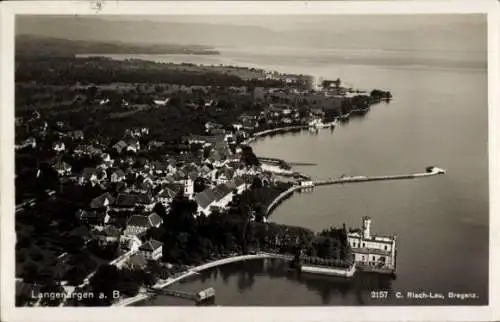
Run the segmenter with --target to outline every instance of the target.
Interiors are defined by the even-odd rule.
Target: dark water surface
[[[390,104],[379,104],[363,117],[352,118],[348,123],[339,125],[334,131],[322,130],[317,136],[304,132],[264,138],[252,144],[259,156],[277,157],[296,162],[313,162],[319,165],[297,168],[317,178],[342,175],[376,175],[420,172],[432,164],[447,169],[447,175],[414,180],[390,181],[352,184],[316,188],[314,192],[297,194],[286,201],[274,211],[271,220],[278,223],[303,226],[317,231],[332,225],[358,226],[363,215],[372,216],[372,232],[398,235],[398,276],[394,282],[377,275],[359,275],[352,281],[314,276],[298,276],[285,272],[279,262],[258,260],[228,265],[203,273],[199,278],[175,285],[176,289],[197,291],[210,286],[216,288],[216,305],[276,305],[439,304],[484,305],[488,303],[488,241],[489,237],[488,182],[488,154],[487,72],[483,69],[406,65],[336,65],[324,59],[317,63],[305,59],[294,60],[292,54],[277,62],[266,58],[266,54],[238,56],[222,53],[221,63],[231,62],[235,65],[258,67],[342,79],[353,86],[363,89],[379,88],[392,91],[394,99]],[[371,290],[389,290],[393,292],[443,292],[446,298],[448,291],[477,293],[477,300],[437,300],[431,301],[402,299],[370,300]],[[168,297],[157,297],[145,305],[194,305],[189,302]],[[183,60],[190,62],[213,58],[191,56]],[[183,57],[162,56],[162,60],[179,62]]]

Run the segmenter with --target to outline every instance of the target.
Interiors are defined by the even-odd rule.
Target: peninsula
[[[139,60],[120,61],[102,58],[78,57],[50,57],[34,54],[30,56],[20,55],[16,63],[16,272],[21,285],[16,298],[18,305],[39,306],[120,305],[131,303],[148,289],[159,288],[198,271],[238,259],[265,258],[301,259],[313,265],[351,271],[355,260],[345,227],[329,229],[316,233],[304,228],[271,223],[268,218],[275,199],[291,189],[306,187],[307,177],[269,159],[257,157],[246,143],[256,137],[306,128],[318,129],[327,123],[332,130],[339,120],[359,111],[367,113],[372,105],[390,101],[391,93],[379,89],[366,93],[343,86],[340,80],[324,83],[314,90],[312,77],[230,66],[208,66],[163,64]],[[23,292],[27,287],[32,292],[107,294],[107,299],[68,297],[62,299],[32,298]]]

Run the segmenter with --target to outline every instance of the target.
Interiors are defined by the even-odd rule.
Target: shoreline
[[[294,125],[296,126],[291,126],[281,127],[265,130],[254,133],[248,138],[240,143],[241,144],[246,145],[257,140],[259,138],[265,137],[272,134],[281,132],[286,133],[293,130],[301,130],[306,129],[310,126],[306,125]]]
[[[154,289],[162,289],[182,280],[195,275],[202,271],[219,266],[232,263],[243,261],[259,259],[266,259],[270,258],[279,259],[287,259],[286,255],[281,256],[264,252],[260,252],[256,254],[239,255],[208,262],[197,266],[181,273],[176,277],[158,281],[155,285],[150,287]],[[150,298],[153,294],[146,293],[143,287],[136,296],[127,298],[120,299],[118,302],[113,304],[112,306],[122,307],[131,305]]]

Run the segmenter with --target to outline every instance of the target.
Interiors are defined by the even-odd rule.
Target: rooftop
[[[159,248],[162,247],[162,243],[158,241],[152,239],[139,247],[140,250],[147,251],[154,251]]]

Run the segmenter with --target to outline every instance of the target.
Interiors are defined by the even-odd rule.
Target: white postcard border
[[[2,160],[0,169],[1,191],[0,196],[1,215],[0,219],[1,235],[1,321],[105,321],[109,320],[138,321],[146,319],[150,321],[191,321],[201,319],[205,321],[262,321],[389,321],[490,321],[500,319],[498,309],[500,301],[500,279],[498,275],[500,259],[500,216],[491,215],[499,212],[499,202],[500,180],[497,160],[500,152],[495,125],[500,123],[499,103],[500,99],[499,68],[499,17],[498,3],[494,1],[373,1],[275,2],[181,1],[171,2],[149,1],[109,1],[104,1],[100,11],[95,5],[98,1],[24,1],[2,2],[1,7],[1,92],[1,132],[0,153]],[[180,308],[174,307],[80,308],[15,308],[13,294],[15,289],[14,272],[14,242],[15,238],[14,221],[14,125],[14,59],[13,55],[14,41],[14,14],[86,14],[149,15],[172,14],[180,15],[241,14],[262,14],[266,15],[287,14],[376,14],[403,14],[488,13],[489,155],[490,217],[490,297],[488,306],[472,307],[461,306],[437,307],[280,307],[263,308],[235,307]]]

